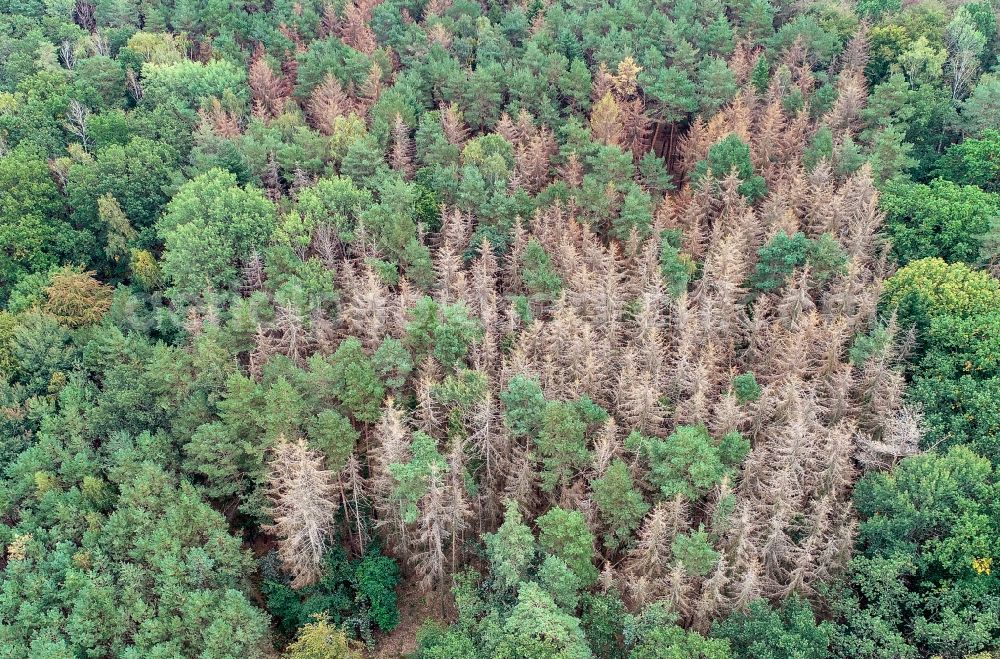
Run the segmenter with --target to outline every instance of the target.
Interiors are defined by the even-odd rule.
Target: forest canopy
[[[0,659],[490,658],[505,659],[915,659],[1000,657],[1000,268],[1000,34],[995,3],[928,0],[634,0],[497,2],[484,0],[0,0]]]

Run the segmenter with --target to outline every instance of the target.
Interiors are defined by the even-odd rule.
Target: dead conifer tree
[[[609,418],[602,426],[594,440],[593,472],[595,478],[603,476],[613,460],[621,453],[621,443],[618,438],[618,428],[614,418]]]
[[[532,131],[532,135],[517,149],[516,154],[517,171],[521,175],[524,186],[530,193],[534,194],[544,187],[548,182],[549,178],[550,159],[557,150],[557,144],[550,129],[544,126]]]
[[[275,316],[274,329],[276,333],[276,338],[273,344],[277,350],[299,365],[304,365],[305,360],[312,346],[311,338],[298,309],[289,302],[275,307]]]
[[[313,90],[306,107],[313,126],[323,134],[330,136],[333,132],[338,118],[349,114],[355,110],[355,106],[336,77],[328,73],[320,84]]]
[[[374,441],[369,448],[367,461],[371,474],[369,482],[373,502],[378,513],[377,527],[387,529],[388,539],[401,555],[408,551],[408,536],[407,527],[399,507],[393,499],[396,481],[390,469],[390,465],[407,463],[411,459],[409,430],[404,415],[390,396],[384,403],[381,417],[374,433]]]
[[[285,97],[283,93],[285,86],[281,76],[275,74],[266,59],[266,54],[262,44],[258,43],[252,56],[248,74],[248,81],[252,94],[254,111],[257,115],[267,119],[276,117],[280,115],[284,107]]]
[[[675,562],[665,580],[664,589],[664,599],[669,607],[673,611],[681,618],[687,618],[691,610],[691,604],[690,600],[692,588],[692,580],[680,562]]]
[[[670,568],[672,558],[671,545],[676,535],[686,523],[687,509],[680,497],[676,497],[670,501],[658,503],[647,515],[639,532],[639,539],[628,560],[628,568],[631,574],[644,576],[653,581],[657,581],[665,577]]]
[[[340,474],[340,486],[341,498],[348,524],[353,526],[353,536],[357,542],[359,554],[364,552],[367,539],[365,526],[362,521],[361,513],[363,505],[369,501],[367,482],[362,472],[361,463],[353,452],[348,458],[346,463]]]
[[[511,118],[508,112],[504,111],[501,114],[493,131],[502,137],[516,147],[520,142],[520,137],[517,126]]]
[[[607,94],[612,92],[614,88],[614,76],[609,70],[604,62],[600,62],[597,70],[594,74],[591,90],[591,97],[592,101],[597,102]]]
[[[752,143],[752,153],[754,166],[761,169],[765,178],[770,181],[776,178],[778,170],[783,165],[778,158],[778,149],[780,145],[780,137],[786,126],[786,119],[780,98],[773,98],[763,109],[757,121]]]
[[[859,25],[857,30],[839,57],[841,68],[841,74],[848,73],[863,74],[869,60],[870,52],[870,24],[866,20]]]
[[[391,317],[392,294],[380,279],[378,274],[366,263],[359,277],[352,276],[353,270],[349,263],[344,263],[342,269],[345,284],[351,285],[340,288],[349,294],[341,311],[341,316],[345,322],[348,334],[359,338],[367,349],[374,350],[389,333]]]
[[[238,137],[241,133],[240,121],[238,116],[224,108],[218,98],[212,98],[208,109],[199,109],[200,129],[210,131],[219,137],[232,138]]]
[[[753,47],[745,38],[737,42],[733,52],[728,61],[729,68],[733,72],[740,87],[745,86],[754,68],[757,64],[761,55],[760,50]]]
[[[430,0],[424,10],[424,21],[426,22],[430,17],[441,16],[452,6],[452,0]]]
[[[457,436],[453,441],[451,449],[447,457],[448,465],[448,474],[445,484],[445,505],[447,517],[444,522],[450,542],[451,558],[451,572],[457,572],[460,568],[460,548],[464,531],[469,528],[469,520],[473,515],[473,509],[467,496],[466,483],[465,451],[463,442]]]
[[[850,71],[841,74],[837,84],[838,95],[834,105],[824,119],[825,122],[837,135],[845,131],[853,135],[857,133],[862,125],[861,113],[865,106],[867,98],[867,85],[863,73]]]
[[[694,628],[703,634],[707,632],[713,620],[728,612],[730,602],[725,592],[729,582],[728,569],[725,558],[721,557],[718,562],[710,577],[703,583],[700,595],[692,610]]]
[[[569,188],[578,188],[582,185],[583,175],[583,167],[578,156],[574,151],[567,156],[565,164],[558,171],[560,179],[564,181]]]
[[[459,147],[463,146],[468,136],[469,129],[465,124],[459,106],[454,102],[449,105],[441,108],[440,114],[443,133],[448,142]]]
[[[762,594],[760,583],[762,570],[760,563],[755,559],[750,561],[748,566],[744,568],[735,582],[730,582],[731,597],[730,602],[731,610],[745,611],[752,602],[759,599]]]
[[[338,23],[339,33],[343,42],[348,46],[367,55],[371,55],[377,49],[377,43],[375,35],[370,27],[371,16],[374,8],[379,4],[378,0],[352,0],[343,6],[343,18]]]
[[[623,149],[632,153],[634,158],[639,159],[648,149],[650,145],[650,133],[652,123],[646,113],[642,99],[638,97],[621,104],[622,143]]]
[[[447,525],[450,518],[447,502],[447,492],[437,465],[432,465],[426,492],[419,502],[419,511],[414,538],[417,547],[410,559],[420,577],[420,585],[427,593],[436,592],[443,596],[445,589],[445,583],[447,560],[446,546],[447,538]]]
[[[620,356],[622,365],[615,390],[615,406],[624,428],[641,432],[645,434],[657,434],[663,427],[666,415],[659,401],[659,392],[650,373],[639,368],[637,364],[637,355],[632,349]]]
[[[249,359],[248,370],[253,378],[258,379],[261,377],[263,367],[273,354],[279,352],[275,341],[263,327],[262,325],[258,325],[254,337],[254,347],[250,350]]]
[[[337,490],[333,473],[324,469],[322,457],[316,452],[309,449],[304,439],[289,441],[282,437],[274,447],[270,463],[269,488],[268,493],[271,504],[269,513],[274,523],[266,528],[279,538],[279,553],[284,569],[293,577],[291,585],[294,589],[315,583],[321,573],[321,561],[332,532],[334,516],[337,510],[336,498]]]
[[[514,446],[509,475],[504,490],[504,498],[516,501],[521,509],[525,511],[534,511],[538,503],[539,477],[535,457],[528,447]]]
[[[465,270],[462,266],[462,256],[448,244],[437,251],[435,262],[435,274],[437,293],[436,298],[442,304],[451,304],[462,300],[468,297],[468,284]]]
[[[888,470],[903,458],[919,452],[920,441],[923,434],[922,423],[922,414],[918,409],[904,405],[889,419],[884,420],[880,436],[859,433],[856,438],[858,449],[857,460],[867,469]]]
[[[396,113],[392,131],[392,146],[390,156],[390,164],[394,170],[399,171],[407,180],[413,176],[413,145],[409,133],[409,128],[403,120],[401,115]]]

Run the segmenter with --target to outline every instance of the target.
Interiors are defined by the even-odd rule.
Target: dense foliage
[[[0,658],[357,657],[376,652],[434,658],[820,659],[959,658],[1000,651],[1000,356],[1000,30],[991,2],[624,0],[503,3],[462,0],[268,1],[0,0]]]

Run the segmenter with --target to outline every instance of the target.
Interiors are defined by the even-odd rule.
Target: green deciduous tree
[[[640,238],[644,239],[648,237],[652,228],[653,210],[650,194],[644,191],[637,185],[631,183],[627,188],[618,217],[612,219],[612,235],[621,240],[627,240],[634,231]]]
[[[343,407],[345,412],[358,421],[373,423],[380,417],[384,393],[384,388],[369,357],[364,352],[361,342],[353,336],[343,340],[329,360],[330,367],[329,380],[330,391]]]
[[[143,88],[143,102],[149,105],[160,105],[168,102],[172,99],[178,99],[191,108],[197,108],[202,100],[213,97],[220,98],[227,91],[247,99],[249,90],[246,82],[247,70],[226,59],[218,59],[203,63],[189,59],[185,59],[172,63],[147,63],[142,66]]]
[[[5,302],[11,291],[21,279],[35,272],[41,273],[60,263],[60,259],[70,257],[86,263],[91,255],[87,253],[95,247],[93,236],[74,229],[62,216],[62,201],[44,159],[26,146],[0,157],[0,241],[5,247],[0,250],[0,301]]]
[[[823,659],[830,656],[830,644],[833,627],[829,622],[817,622],[814,614],[808,603],[796,596],[792,596],[783,602],[779,609],[772,608],[766,601],[758,600],[751,603],[747,611],[735,613],[712,627],[712,636],[729,640],[735,656],[765,659]]]
[[[510,432],[516,437],[534,437],[541,430],[545,411],[545,399],[539,383],[522,375],[516,375],[509,382],[506,389],[500,394],[500,398],[504,405],[504,422]]]
[[[15,646],[28,647],[34,638],[61,639],[76,654],[96,650],[128,656],[173,656],[189,654],[262,657],[267,626],[266,615],[252,606],[246,596],[251,559],[234,536],[229,535],[223,517],[202,501],[194,487],[174,480],[160,468],[147,461],[122,483],[111,513],[101,519],[100,528],[63,529],[53,536],[43,530],[60,526],[42,504],[30,528],[22,528],[40,544],[26,546],[25,557],[6,566],[1,616],[6,620],[19,621],[6,629]],[[47,496],[80,509],[72,491],[54,487]],[[47,602],[26,595],[37,589],[39,575],[50,575],[44,588]],[[55,603],[43,625],[34,616]],[[22,502],[22,510],[36,509],[37,503]],[[87,512],[96,522],[96,509]],[[23,602],[33,603],[23,610]]]
[[[1000,196],[984,192],[975,186],[960,186],[939,178],[928,185],[897,182],[888,184],[883,191],[880,206],[885,211],[895,254],[902,264],[921,258],[936,256],[950,262],[961,261],[970,264],[976,264],[982,256],[988,258],[993,255],[982,254],[982,239],[997,223],[1000,216]]]
[[[359,659],[364,656],[361,650],[353,646],[343,629],[333,626],[330,622],[329,617],[322,614],[316,614],[314,622],[308,623],[299,629],[295,641],[289,645],[286,651],[286,656],[290,659]]]
[[[524,582],[519,589],[517,601],[503,627],[503,636],[493,656],[499,659],[547,659],[553,657],[564,659],[586,659],[593,656],[587,644],[578,619],[561,610],[551,596],[538,585],[532,582]]]
[[[1000,417],[992,403],[1000,388],[1000,365],[996,357],[1000,348],[997,340],[1000,318],[995,311],[969,317],[943,316],[932,319],[926,333],[925,352],[914,373],[913,382],[908,394],[910,399],[920,404],[926,431],[923,441],[925,446],[945,449],[957,444],[964,444],[996,464],[1000,463]]]
[[[659,260],[661,273],[668,291],[674,299],[687,291],[688,283],[696,269],[697,265],[691,257],[680,250],[680,237],[677,232],[664,231],[661,238],[661,247]]]
[[[115,198],[127,218],[139,230],[152,226],[168,200],[166,189],[174,176],[178,156],[176,150],[162,142],[136,137],[123,146],[111,145],[98,150],[92,160],[86,159],[71,166],[68,173],[66,190],[75,220],[81,224],[100,231],[98,201],[102,196],[109,195]]]
[[[739,375],[733,378],[732,385],[733,391],[741,403],[746,403],[758,400],[761,394],[762,390],[756,379],[754,372],[747,372]]]
[[[626,445],[648,461],[650,470],[648,476],[650,483],[659,488],[663,496],[667,498],[680,495],[689,500],[696,500],[706,494],[725,476],[731,474],[732,468],[740,463],[749,450],[749,443],[735,432],[719,441],[713,440],[704,426],[694,426],[681,426],[666,440],[648,437],[633,433],[628,439]]]
[[[597,506],[601,518],[607,530],[604,536],[605,546],[612,550],[620,548],[629,542],[649,508],[642,495],[635,487],[627,465],[621,459],[616,459],[608,468],[602,477],[593,480],[591,484],[593,501]]]
[[[896,309],[902,326],[916,325],[920,330],[925,330],[933,318],[941,316],[973,316],[993,310],[1000,301],[1000,281],[985,272],[973,270],[963,263],[949,264],[939,258],[924,258],[907,264],[885,282],[885,301],[892,308]]]
[[[729,642],[724,639],[706,638],[694,631],[687,631],[679,625],[677,616],[662,603],[655,603],[646,607],[638,616],[626,616],[624,634],[629,650],[628,659],[730,659],[733,655],[730,650]]]
[[[585,397],[571,403],[555,401],[546,403],[541,420],[541,426],[536,442],[543,467],[542,472],[542,488],[548,492],[567,485],[574,474],[590,461],[590,452],[587,445],[588,432],[598,423],[607,418],[606,412]]]
[[[960,117],[958,123],[965,135],[974,138],[982,138],[988,130],[1000,130],[1000,85],[1000,78],[995,74],[985,74],[980,79],[969,97],[962,101]]]
[[[504,521],[495,533],[483,535],[490,567],[490,571],[499,592],[514,592],[519,584],[527,578],[528,571],[534,561],[537,550],[531,529],[524,524],[523,519],[516,502],[507,501],[505,505]]]
[[[415,357],[421,358],[429,354],[434,356],[446,368],[454,368],[467,353],[471,343],[481,334],[482,330],[477,321],[470,318],[468,308],[462,303],[440,305],[429,297],[423,297],[411,311],[411,322],[407,325],[404,343],[414,352]]]
[[[326,468],[338,473],[342,469],[353,452],[360,435],[347,418],[335,410],[323,410],[310,420],[306,422],[307,433],[311,444],[322,451],[325,457]]]
[[[555,298],[562,288],[563,282],[552,266],[550,257],[538,241],[533,239],[528,242],[521,254],[521,279],[531,298],[535,300],[550,300]]]
[[[322,226],[333,226],[342,240],[349,241],[353,239],[353,234],[361,213],[374,203],[371,191],[357,187],[351,179],[344,177],[321,178],[317,183],[302,190],[297,197],[295,208],[301,217],[307,231],[311,232]]]
[[[240,259],[245,259],[255,250],[261,250],[268,242],[277,225],[275,207],[260,190],[252,187],[240,187],[232,173],[216,169],[199,176],[182,186],[171,200],[164,214],[157,222],[157,230],[165,245],[162,269],[171,286],[170,293],[183,299],[210,290],[224,291],[235,284],[235,277]]]
[[[685,573],[704,577],[711,572],[719,558],[719,554],[713,547],[712,540],[702,525],[696,530],[679,534],[674,539],[671,545],[671,552],[674,558],[684,569]]]
[[[809,265],[812,278],[821,283],[842,272],[847,264],[847,255],[831,234],[823,234],[815,239],[807,238],[801,231],[789,237],[785,232],[779,232],[763,247],[758,251],[758,259],[751,281],[755,289],[764,292],[770,292],[782,286],[796,268]]]
[[[976,186],[992,193],[1000,193],[1000,130],[986,130],[980,139],[968,138],[948,148],[943,157],[938,161],[936,173],[944,178],[964,186]]]
[[[539,543],[542,550],[563,560],[570,569],[579,579],[583,588],[592,585],[597,579],[598,573],[593,564],[595,556],[594,537],[589,529],[583,516],[579,511],[571,511],[556,507],[537,519],[539,530]]]
[[[989,462],[963,447],[954,447],[944,455],[930,454],[904,459],[891,474],[871,473],[858,484],[854,498],[861,520],[858,539],[858,556],[852,561],[848,595],[838,603],[844,622],[836,639],[843,656],[885,657],[914,656],[925,652],[967,655],[990,648],[997,633],[996,604],[1000,582],[991,572],[991,558],[997,555],[996,500],[997,478]]]
[[[690,175],[693,183],[701,185],[704,180],[720,181],[733,173],[740,179],[739,192],[752,202],[763,198],[767,192],[766,184],[763,177],[754,174],[750,156],[750,149],[737,135],[731,134],[711,147],[707,159],[698,162]]]

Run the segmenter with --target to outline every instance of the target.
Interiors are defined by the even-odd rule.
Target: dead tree
[[[289,441],[282,437],[273,449],[271,458],[268,495],[271,502],[270,515],[275,522],[266,528],[279,538],[279,556],[285,569],[293,578],[291,584],[292,588],[300,588],[316,582],[321,574],[321,560],[332,534],[334,517],[337,511],[335,475],[324,468],[322,456],[309,449],[304,439]]]

